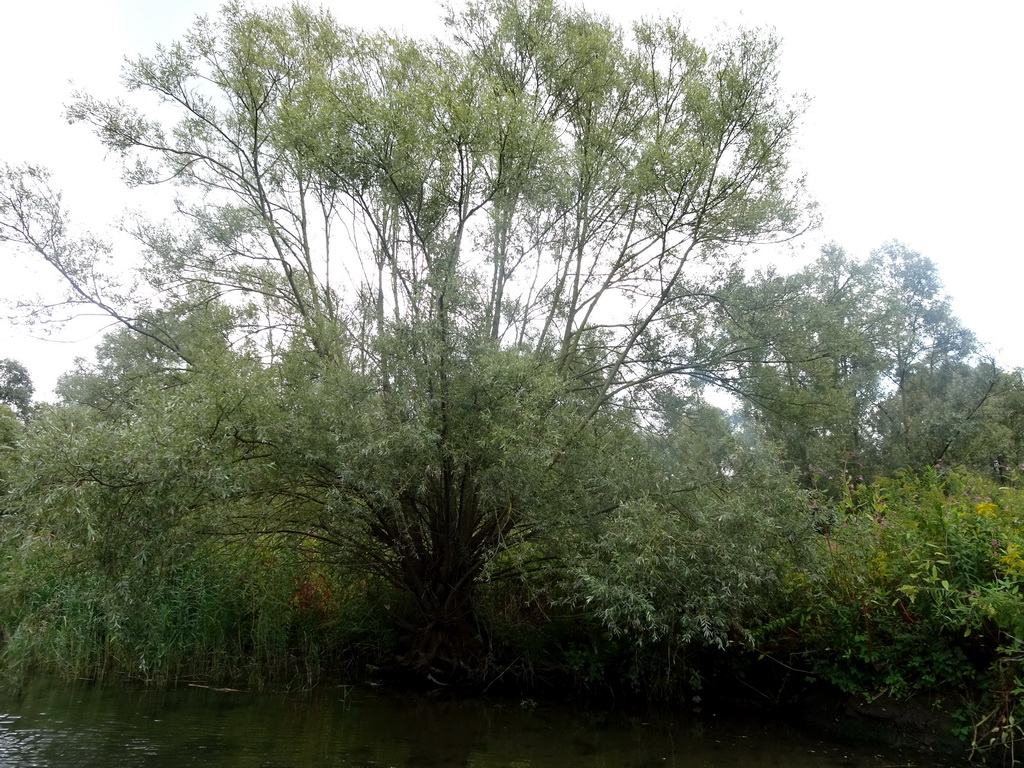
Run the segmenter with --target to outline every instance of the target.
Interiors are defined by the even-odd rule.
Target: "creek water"
[[[359,686],[320,686],[308,692],[242,691],[185,686],[163,689],[124,685],[73,684],[39,681],[16,690],[0,689],[0,766],[7,768],[164,768],[188,766],[221,766],[233,768],[382,767],[558,768],[683,767],[804,768],[936,765],[927,759],[834,742],[775,722],[708,713],[605,711],[512,698],[499,700],[457,697],[448,692],[410,694]]]

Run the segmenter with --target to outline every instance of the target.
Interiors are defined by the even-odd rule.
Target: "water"
[[[460,698],[449,694],[403,694],[362,687],[320,687],[309,693],[224,691],[187,686],[162,690],[125,686],[70,685],[39,682],[16,692],[0,690],[0,766],[7,768],[178,768],[184,766],[221,766],[233,768],[381,767],[554,768],[686,767],[805,768],[934,765],[932,761],[850,747],[811,736],[773,722],[680,713],[644,715],[596,711],[515,699],[502,701]]]

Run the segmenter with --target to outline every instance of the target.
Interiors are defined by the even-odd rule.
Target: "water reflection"
[[[813,738],[773,723],[711,717],[599,713],[552,705],[460,698],[450,695],[397,694],[373,689],[323,686],[310,693],[221,691],[191,687],[167,690],[85,685],[70,686],[39,683],[18,692],[0,691],[0,764],[8,768],[102,768],[206,766],[237,768],[378,767],[557,768],[648,768],[652,766],[766,768],[770,766],[814,768],[907,765],[907,758],[850,748]]]

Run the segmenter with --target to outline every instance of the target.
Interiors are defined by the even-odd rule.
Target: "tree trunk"
[[[399,617],[399,624],[406,632],[398,662],[401,667],[417,674],[427,674],[443,682],[469,680],[483,673],[486,644],[477,614],[477,582],[495,545],[507,531],[507,522],[501,519],[481,519],[477,496],[469,480],[470,470],[464,467],[466,476],[457,484],[440,482],[428,499],[417,498],[412,492],[402,500],[403,515],[399,526],[392,518],[385,534],[383,524],[373,534],[390,549],[394,556],[389,562],[389,579],[407,595],[409,602],[406,614]]]
[[[472,583],[464,587],[449,588],[447,584],[433,583],[428,588],[439,600],[422,601],[415,615],[405,624],[406,634],[397,661],[402,668],[417,675],[424,675],[436,683],[448,684],[471,681],[480,678],[484,673],[486,644],[476,616],[476,595]]]

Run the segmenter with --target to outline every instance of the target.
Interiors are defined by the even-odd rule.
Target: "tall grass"
[[[114,673],[156,682],[187,678],[228,679],[285,676],[308,679],[318,674],[325,661],[339,657],[358,643],[364,652],[387,627],[374,616],[372,590],[368,584],[347,584],[278,542],[205,540],[181,558],[146,566],[146,558],[123,561],[119,569],[106,570],[47,534],[18,539],[9,520],[0,551],[0,674],[16,678],[38,673],[95,678]]]

